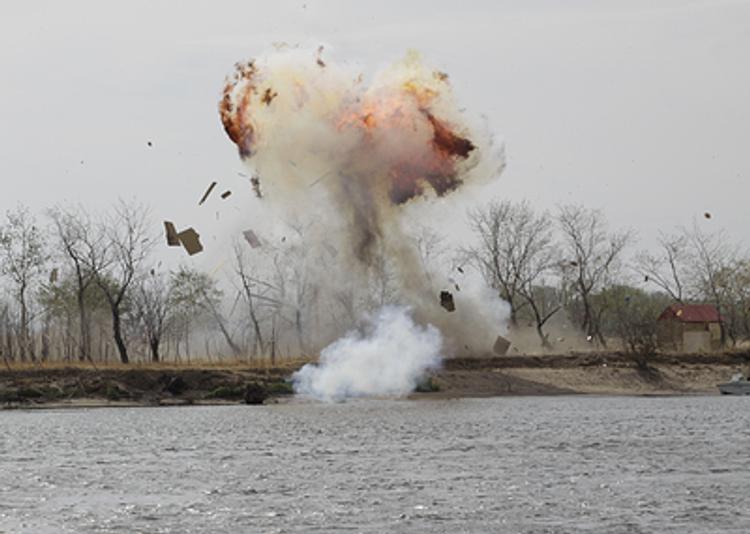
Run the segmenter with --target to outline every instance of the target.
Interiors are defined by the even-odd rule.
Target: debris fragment
[[[153,146],[151,141],[149,141],[151,140],[147,141],[147,146],[151,147]]]
[[[230,190],[227,190],[221,194],[221,199],[223,200],[227,198],[232,194]]]
[[[250,180],[251,184],[254,192],[257,198],[262,198],[262,193],[260,187],[260,179],[258,175],[256,173]]]
[[[262,97],[261,98],[261,102],[267,105],[270,105],[273,100],[277,95],[278,97],[278,92],[273,91],[269,86],[264,92]]]
[[[191,227],[177,234],[177,237],[190,256],[194,255],[202,251],[203,247],[200,242],[200,235]]]
[[[710,212],[706,212],[705,211],[704,216],[706,219],[711,219],[712,216]]]
[[[257,248],[261,246],[261,243],[256,234],[251,230],[246,230],[242,233],[245,239],[252,248]]]
[[[318,48],[316,56],[316,63],[322,68],[326,67],[326,65],[324,61],[323,61],[321,57],[324,47],[325,46],[321,45]]]
[[[50,271],[49,282],[54,285],[57,281],[58,277],[58,268],[53,268],[51,272]]]
[[[495,342],[493,346],[493,352],[496,354],[501,356],[506,355],[511,345],[511,342],[502,336],[498,335]]]
[[[168,246],[180,246],[180,243],[176,229],[173,223],[169,221],[164,221],[165,233]]]
[[[325,179],[330,173],[330,171],[327,171],[327,172],[323,174],[311,183],[310,183],[309,187],[312,187],[316,185]]]
[[[464,274],[464,271],[461,266],[458,266],[457,269],[460,273]]]
[[[448,291],[441,291],[440,296],[440,305],[449,312],[455,311],[455,304],[453,299],[453,295]]]
[[[199,206],[203,204],[216,186],[218,182],[214,181],[213,181],[204,193],[198,204]]]
[[[649,282],[650,278],[649,275],[644,275],[644,282]]]
[[[333,246],[329,243],[325,242],[324,241],[323,246],[331,257],[336,258],[338,255],[338,250]]]
[[[433,76],[438,80],[443,82],[447,82],[449,77],[447,73],[440,71],[433,71]]]

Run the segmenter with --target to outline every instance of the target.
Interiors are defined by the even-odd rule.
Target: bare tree
[[[113,337],[122,363],[129,363],[128,351],[123,334],[123,307],[130,290],[150,252],[154,242],[149,229],[149,214],[146,207],[136,202],[127,202],[120,200],[114,206],[110,215],[98,223],[96,232],[85,237],[86,267],[93,272],[95,281],[104,294],[110,308]]]
[[[537,334],[543,347],[548,349],[552,347],[548,334],[544,332],[544,328],[547,323],[556,313],[562,309],[563,302],[558,288],[540,283],[529,282],[520,288],[519,293],[527,302],[533,318]]]
[[[724,232],[708,233],[701,230],[696,222],[691,231],[685,231],[692,249],[690,280],[696,296],[713,304],[721,315],[726,312],[730,299],[730,291],[732,280],[738,261],[738,249],[729,242]],[[721,322],[721,340],[723,345],[726,341],[727,331],[725,323]]]
[[[432,271],[441,260],[443,256],[444,242],[444,238],[428,226],[422,225],[418,225],[416,233],[411,237],[414,241],[419,257],[426,280],[431,286],[432,282]]]
[[[95,278],[93,270],[88,267],[86,262],[87,254],[86,243],[90,241],[89,233],[92,227],[92,222],[87,212],[81,208],[74,210],[70,208],[56,207],[49,211],[49,215],[52,220],[58,241],[61,246],[62,255],[69,263],[72,268],[76,283],[76,301],[78,310],[79,330],[79,360],[91,359],[91,343],[90,324],[86,302],[86,293]]]
[[[660,233],[658,240],[659,252],[655,254],[643,250],[637,255],[635,268],[644,278],[645,282],[653,283],[668,294],[676,302],[683,303],[686,297],[685,293],[686,269],[690,259],[688,236],[684,234],[668,235]]]
[[[472,228],[479,241],[477,245],[464,250],[467,259],[479,269],[488,285],[498,290],[501,297],[510,304],[510,324],[517,325],[517,312],[533,298],[532,285],[549,267],[550,246],[552,241],[551,222],[547,214],[537,215],[526,201],[515,203],[508,201],[492,201],[487,206],[469,211],[469,220]]]
[[[163,276],[152,269],[149,275],[140,279],[133,299],[138,320],[144,331],[151,355],[151,360],[156,363],[160,361],[160,347],[162,339],[170,323],[172,309],[171,294],[172,286],[166,282]]]
[[[7,212],[5,225],[0,228],[0,273],[7,276],[13,285],[13,295],[20,308],[20,318],[18,330],[19,340],[18,344],[20,360],[25,360],[28,352],[33,361],[35,357],[31,344],[29,333],[31,319],[29,307],[29,290],[36,279],[41,273],[47,259],[42,236],[34,217],[26,207],[19,206],[16,210]]]
[[[750,339],[750,258],[744,257],[737,261],[733,267],[728,290],[729,301],[725,314],[728,325],[728,335],[736,342],[740,338],[747,340]]]
[[[608,233],[606,221],[601,211],[588,209],[578,205],[567,205],[559,208],[558,221],[563,237],[563,249],[570,259],[562,264],[564,277],[570,280],[571,291],[579,298],[582,307],[581,328],[591,339],[597,339],[604,347],[607,343],[602,335],[598,319],[599,315],[592,300],[592,295],[604,287],[611,278],[618,265],[622,251],[632,239],[631,231]]]
[[[246,305],[249,319],[254,332],[253,347],[253,354],[256,355],[265,353],[265,346],[263,333],[261,327],[261,321],[259,313],[259,302],[267,301],[269,299],[266,295],[270,285],[259,280],[253,276],[249,267],[244,250],[246,248],[240,243],[235,243],[234,249],[235,261],[234,270],[240,282],[240,295]],[[277,301],[273,300],[274,305],[277,305]]]
[[[242,352],[229,331],[228,326],[220,310],[220,306],[223,293],[217,288],[215,280],[209,275],[190,268],[182,267],[173,273],[170,282],[172,286],[171,301],[180,309],[189,314],[182,313],[183,318],[188,320],[185,323],[186,342],[189,342],[190,316],[198,312],[208,313],[217,325],[225,340],[235,356],[239,356]]]

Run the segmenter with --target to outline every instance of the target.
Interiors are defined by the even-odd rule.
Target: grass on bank
[[[74,360],[49,360],[32,362],[4,361],[0,360],[0,372],[7,371],[54,370],[66,369],[89,370],[161,370],[165,371],[174,370],[196,370],[200,369],[222,371],[220,370],[235,371],[246,370],[257,371],[272,370],[293,372],[308,363],[316,362],[318,358],[310,357],[296,357],[292,358],[278,358],[274,364],[268,359],[240,359],[212,360],[192,359],[188,361],[148,362],[133,362],[126,364],[114,361],[108,362],[94,362]]]

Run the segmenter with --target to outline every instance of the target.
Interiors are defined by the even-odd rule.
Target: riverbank
[[[736,372],[746,372],[750,366],[750,351],[704,355],[653,354],[645,363],[631,355],[619,353],[585,353],[558,355],[449,359],[412,398],[446,398],[515,395],[556,395],[579,394],[620,395],[675,395],[718,394],[717,384],[727,381]],[[248,403],[253,404],[269,403],[293,393],[288,378],[302,363],[283,367],[264,368],[235,365],[220,367],[212,366],[171,367],[166,365],[98,368],[83,366],[50,366],[0,370],[0,408],[130,406],[162,406]]]
[[[645,361],[629,354],[613,353],[584,353],[561,355],[527,356],[522,355],[490,358],[466,358],[446,360],[444,368],[432,378],[438,390],[430,393],[420,393],[415,396],[447,397],[521,395],[595,394],[602,395],[676,395],[719,394],[717,384],[728,381],[735,372],[747,372],[750,367],[750,352],[731,352],[716,354],[658,354],[649,356]]]
[[[155,366],[112,367],[95,369],[90,367],[73,366],[69,367],[47,367],[0,370],[0,408],[66,407],[215,405],[243,403],[250,404],[261,404],[277,396],[290,395],[294,392],[287,379],[291,372],[289,368],[271,368],[265,369],[236,367],[218,368],[214,367],[196,368]]]

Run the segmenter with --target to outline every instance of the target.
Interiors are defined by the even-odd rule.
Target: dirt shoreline
[[[747,372],[750,367],[750,351],[701,355],[658,354],[647,358],[647,365],[632,355],[611,352],[534,356],[517,355],[504,357],[446,359],[442,368],[432,374],[428,391],[411,394],[412,399],[537,395],[686,395],[719,394],[717,385],[728,380],[736,372]],[[270,403],[293,393],[288,378],[296,367],[262,369],[238,366],[216,367],[190,367],[140,366],[97,369],[78,367],[48,367],[0,370],[0,408],[45,408],[167,406]]]

